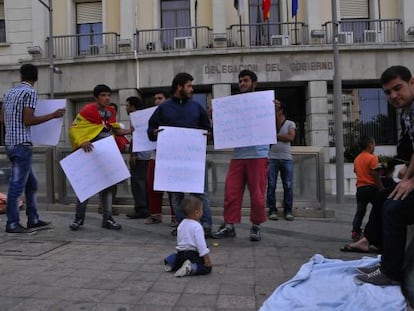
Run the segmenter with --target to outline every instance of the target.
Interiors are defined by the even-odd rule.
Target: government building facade
[[[120,106],[120,119],[127,124],[128,120],[124,107],[126,97],[140,95],[148,102],[157,90],[169,91],[172,79],[176,73],[185,71],[194,76],[195,99],[208,108],[212,99],[237,93],[239,70],[250,69],[258,73],[259,90],[274,90],[275,97],[288,103],[287,116],[297,124],[297,133],[294,145],[322,148],[325,165],[334,161],[335,140],[333,110],[333,83],[334,67],[332,43],[334,39],[330,0],[299,0],[297,11],[290,0],[271,0],[268,18],[264,15],[261,0],[240,0],[237,11],[232,0],[50,0],[0,0],[0,95],[19,81],[18,70],[21,64],[31,62],[39,67],[40,73],[37,87],[40,98],[67,98],[67,109],[61,141],[62,146],[70,146],[67,130],[80,107],[92,100],[92,90],[95,85],[105,83],[113,89],[112,101]],[[414,70],[414,2],[410,0],[337,0],[339,57],[342,86],[342,101],[344,144],[345,149],[352,147],[361,135],[375,136],[378,146],[376,154],[393,155],[398,135],[398,113],[387,104],[378,79],[383,70],[392,65],[404,65]],[[327,187],[327,192],[334,192],[333,187]]]

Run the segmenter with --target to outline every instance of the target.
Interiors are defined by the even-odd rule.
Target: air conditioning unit
[[[271,45],[274,46],[286,46],[290,44],[290,40],[289,35],[272,35],[271,38]]]
[[[154,42],[148,42],[146,45],[146,50],[149,51],[154,51],[156,48],[156,43]]]
[[[364,42],[369,43],[382,43],[383,41],[383,36],[381,31],[371,30],[365,30],[364,33]]]
[[[91,45],[89,49],[90,51],[90,55],[103,55],[107,54],[107,45]]]
[[[353,32],[339,32],[338,35],[338,43],[343,44],[352,44],[354,42],[353,37]]]
[[[193,39],[191,36],[187,36],[185,37],[175,37],[174,40],[174,49],[193,49]]]

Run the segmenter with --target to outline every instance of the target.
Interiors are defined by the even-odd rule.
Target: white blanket
[[[357,272],[354,268],[365,266],[371,266],[380,262],[380,257],[376,258],[364,257],[359,260],[349,261],[345,261],[337,259],[326,259],[321,255],[315,254],[308,263],[304,264],[294,278],[279,286],[267,300],[263,304],[259,311],[268,311],[272,310],[283,311],[324,311],[329,310],[352,311],[376,311],[381,310],[394,311],[407,310],[405,299],[401,292],[400,286],[392,286],[382,287],[369,284],[358,284],[355,280]]]

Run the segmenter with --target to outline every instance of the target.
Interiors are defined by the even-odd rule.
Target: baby
[[[209,274],[212,268],[212,264],[209,255],[209,250],[205,238],[203,228],[199,221],[203,214],[203,208],[202,201],[198,198],[194,196],[187,196],[182,203],[182,210],[185,217],[178,227],[177,232],[177,240],[176,253],[170,255],[164,259],[164,271],[175,271],[175,277],[181,277],[191,275],[198,275]]]

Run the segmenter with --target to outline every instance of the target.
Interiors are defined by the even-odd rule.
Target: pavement
[[[174,273],[163,272],[163,258],[175,250],[175,237],[170,235],[169,216],[165,216],[162,224],[146,225],[142,219],[134,220],[126,218],[127,207],[122,207],[122,214],[114,218],[124,227],[119,231],[101,229],[101,216],[96,211],[96,206],[91,206],[82,229],[73,233],[68,227],[74,216],[74,207],[59,205],[45,207],[39,206],[41,219],[53,221],[53,229],[38,231],[35,235],[14,236],[6,234],[3,230],[6,218],[4,214],[0,216],[0,311],[31,310],[115,310],[119,311],[140,310],[238,310],[242,311],[257,310],[279,285],[292,278],[303,264],[315,254],[321,254],[325,257],[349,260],[359,259],[363,254],[339,252],[339,248],[345,243],[350,241],[351,225],[356,206],[354,197],[346,197],[344,204],[335,204],[335,197],[327,197],[327,208],[333,216],[328,218],[312,218],[296,217],[295,221],[268,221],[262,225],[262,242],[249,242],[249,218],[244,216],[241,224],[236,226],[237,237],[223,240],[207,240],[210,247],[213,270],[210,275],[175,278]],[[214,216],[214,230],[221,223],[221,216]],[[221,214],[220,208],[215,208],[213,215]],[[25,215],[22,211],[22,223],[25,224]]]

